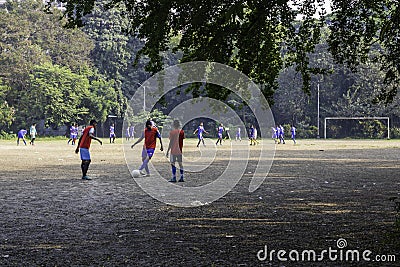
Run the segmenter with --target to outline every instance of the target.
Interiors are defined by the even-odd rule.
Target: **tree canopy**
[[[34,122],[44,121],[46,126],[58,127],[71,122],[86,123],[87,117],[82,115],[104,121],[109,113],[121,114],[125,102],[115,80],[98,73],[91,59],[91,52],[94,47],[94,41],[79,28],[67,29],[63,26],[63,22],[59,19],[61,14],[59,10],[54,10],[54,14],[47,14],[43,11],[45,7],[42,1],[29,0],[25,1],[9,1],[0,6],[0,130],[11,129],[15,131],[28,124]]]
[[[175,36],[180,35],[179,44],[174,48],[183,51],[182,61],[206,60],[226,64],[240,70],[258,83],[266,85],[263,89],[264,96],[270,97],[277,86],[277,77],[284,67],[293,65],[302,77],[303,90],[309,92],[311,78],[312,74],[324,73],[324,70],[310,65],[309,54],[313,52],[321,37],[321,28],[328,26],[329,30],[327,38],[330,52],[337,63],[345,63],[353,70],[370,56],[371,48],[379,46],[380,54],[375,56],[385,73],[385,82],[390,83],[398,81],[400,44],[399,43],[399,2],[395,0],[376,1],[372,0],[331,0],[333,13],[325,19],[324,0],[278,1],[252,0],[248,1],[230,0],[176,0],[160,1],[113,0],[108,2],[109,7],[122,2],[126,5],[130,23],[127,31],[145,41],[144,47],[140,50],[139,55],[147,55],[150,59],[147,70],[157,72],[163,68],[162,52],[167,50],[170,39]],[[82,18],[93,10],[95,0],[67,0],[65,15],[69,26],[82,25]],[[390,101],[396,93],[396,86],[381,91],[381,100]],[[227,96],[223,93],[215,97]]]

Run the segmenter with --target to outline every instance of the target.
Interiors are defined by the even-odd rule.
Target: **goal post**
[[[328,138],[327,137],[327,122],[330,120],[386,120],[387,122],[387,139],[390,139],[390,122],[389,117],[325,117],[324,122],[324,139]]]

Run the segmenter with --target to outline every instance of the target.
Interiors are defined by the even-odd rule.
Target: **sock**
[[[83,177],[87,175],[87,172],[89,168],[90,162],[91,161],[82,161],[81,167],[82,171],[82,175]]]
[[[177,169],[175,165],[171,165],[173,177],[176,177],[176,171]]]

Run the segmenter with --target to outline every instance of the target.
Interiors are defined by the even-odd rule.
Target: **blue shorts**
[[[81,160],[91,160],[90,155],[89,149],[84,148],[80,148],[80,156]]]
[[[222,139],[222,134],[218,133],[218,138],[221,139]]]
[[[149,148],[150,149],[143,148],[142,153],[142,158],[146,158],[148,155],[149,159],[151,159],[155,151],[155,149]]]

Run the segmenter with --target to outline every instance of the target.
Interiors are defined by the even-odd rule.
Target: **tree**
[[[139,124],[143,125],[143,129],[145,122],[149,119],[150,119],[155,122],[158,128],[162,130],[162,129],[165,125],[170,123],[172,122],[172,118],[157,109],[152,110],[151,112],[143,111],[137,114],[133,114],[133,111],[128,108],[127,112],[127,116],[125,118],[126,123],[130,125],[131,124]]]
[[[167,51],[169,47],[170,39],[180,35],[179,43],[174,50],[182,50],[182,62],[198,60],[212,61],[226,64],[235,68],[247,75],[258,83],[267,85],[262,89],[265,96],[270,97],[277,86],[276,79],[286,60],[291,64],[296,64],[296,68],[302,74],[305,88],[309,85],[310,77],[307,54],[319,40],[319,28],[321,23],[313,18],[317,7],[323,5],[324,0],[310,1],[266,1],[262,0],[240,1],[214,0],[216,1],[186,0],[162,1],[111,1],[110,6],[123,2],[126,6],[130,21],[128,31],[146,42],[137,56],[147,55],[150,59],[146,69],[154,73],[162,69],[165,63],[162,52]],[[67,1],[65,16],[69,26],[84,25],[82,18],[93,10],[95,1],[91,0],[80,1],[74,0]],[[217,89],[211,86],[205,91],[216,98],[225,99],[229,95],[225,89]],[[304,14],[304,21],[300,23],[295,23],[298,12]],[[281,54],[286,54],[284,59]]]
[[[327,24],[330,30],[328,37],[329,50],[337,63],[346,63],[353,71],[359,63],[365,63],[370,51],[378,46],[381,50],[376,59],[381,65],[381,70],[385,70],[385,83],[392,85],[399,81],[400,61],[400,27],[400,7],[397,0],[387,0],[383,1],[365,0],[350,1],[346,0],[332,0],[333,14],[325,19],[326,11],[323,7],[325,0],[283,1],[268,1],[260,0],[240,1],[214,0],[216,1],[188,0],[160,1],[113,0],[110,5],[125,2],[130,19],[130,33],[138,36],[145,41],[145,45],[138,55],[148,55],[151,59],[146,69],[155,72],[163,68],[162,52],[167,50],[170,38],[179,34],[182,36],[176,49],[183,51],[182,61],[205,60],[227,64],[238,69],[258,83],[267,85],[263,91],[265,96],[270,96],[277,87],[276,81],[280,70],[289,65],[294,65],[295,69],[302,77],[303,90],[309,93],[311,78],[311,74],[323,73],[323,70],[310,66],[309,53],[312,53],[321,36],[321,28]],[[66,14],[69,26],[82,25],[82,17],[93,10],[94,0],[68,0]],[[391,101],[397,91],[397,87],[381,88],[380,100]],[[213,89],[216,98],[227,98],[226,91]],[[297,21],[298,15],[302,15],[301,22]],[[315,18],[315,14],[319,15],[320,19]]]
[[[1,79],[0,82],[0,130],[4,130],[9,127],[14,120],[15,118],[15,110],[11,107],[8,104],[6,97],[11,88],[9,86],[5,85],[2,84]]]
[[[354,1],[338,0],[332,0],[332,6],[334,11],[329,28],[331,32],[328,41],[331,52],[337,62],[347,64],[353,71],[361,64],[366,63],[369,58],[380,63],[380,68],[384,73],[384,81],[387,86],[380,89],[379,99],[388,102],[392,101],[397,92],[397,86],[392,86],[400,81],[399,75],[400,69],[400,29],[398,26],[400,23],[400,6],[398,0],[387,0],[383,1],[365,0]],[[379,49],[379,53],[375,53],[371,54],[371,51]]]
[[[64,67],[48,63],[41,65],[35,66],[30,76],[29,89],[22,93],[21,104],[17,110],[20,118],[30,122],[44,120],[47,126],[56,127],[72,122],[87,123],[88,117],[96,119],[104,122],[108,114],[119,111],[117,97],[114,90],[110,90],[113,85],[113,81],[107,81],[101,78],[94,73],[88,71],[84,74],[76,74],[66,67]]]

